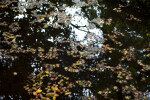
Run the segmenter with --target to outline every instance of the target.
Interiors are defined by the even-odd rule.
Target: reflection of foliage
[[[143,86],[149,84],[149,75],[147,74],[150,70],[149,62],[148,61],[150,56],[148,52],[150,51],[149,44],[149,40],[145,38],[145,35],[141,35],[143,31],[137,32],[135,28],[130,25],[132,20],[137,24],[143,22],[142,18],[136,18],[134,14],[126,14],[125,9],[129,6],[119,4],[119,7],[109,8],[105,9],[101,9],[107,7],[107,2],[103,2],[106,4],[102,5],[96,0],[89,0],[85,2],[78,0],[72,0],[71,5],[81,9],[85,15],[81,17],[87,18],[89,25],[84,26],[74,25],[72,22],[75,16],[66,15],[65,8],[67,5],[59,3],[58,4],[58,0],[52,2],[44,0],[43,1],[27,2],[20,4],[19,2],[18,12],[16,13],[15,7],[11,7],[9,10],[16,14],[12,15],[10,12],[12,22],[7,22],[8,19],[4,19],[0,24],[4,28],[1,29],[2,43],[5,47],[10,47],[5,49],[0,49],[0,55],[6,59],[10,59],[15,60],[22,58],[18,55],[23,55],[29,54],[33,56],[32,59],[38,63],[35,68],[35,70],[32,74],[28,76],[28,81],[24,87],[28,94],[32,96],[32,98],[39,99],[54,100],[69,95],[73,96],[80,93],[74,93],[74,89],[80,87],[80,92],[84,89],[88,89],[92,90],[94,96],[90,98],[95,98],[109,99],[114,98],[118,100],[125,99],[146,99],[148,93],[147,86]],[[85,40],[86,39],[88,43],[84,45],[84,41],[77,41],[74,39],[70,38],[70,31],[74,27],[79,30],[86,32]],[[89,29],[93,29],[98,28],[102,30],[104,34],[104,38],[99,37],[96,33],[85,30],[82,30],[82,27]],[[140,46],[131,42],[129,42],[133,40],[138,42],[146,39],[145,45]],[[11,4],[11,3],[0,5],[0,10],[1,8],[3,13]],[[108,16],[104,13],[109,13],[109,9],[115,16]],[[117,19],[116,12],[118,17],[119,16],[124,19],[123,23]],[[24,18],[17,18],[19,13],[24,14]],[[148,38],[149,37],[147,26],[144,32]],[[101,17],[96,10],[101,10]],[[111,83],[107,83],[106,79],[110,79]],[[14,72],[13,75],[18,76],[17,72]],[[49,44],[47,40],[48,37],[51,41]],[[30,36],[34,40],[29,41]],[[28,30],[25,32],[20,30]],[[121,14],[125,16],[122,17]],[[25,13],[28,12],[28,15]],[[103,17],[107,19],[103,19]],[[23,26],[27,25],[27,27]],[[117,95],[116,97],[113,95]]]

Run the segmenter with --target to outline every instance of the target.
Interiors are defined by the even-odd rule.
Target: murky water
[[[140,2],[123,0],[118,1],[96,0],[25,0],[12,1],[7,0],[0,2],[0,65],[0,100],[28,100],[32,98],[34,100],[98,100],[149,100],[150,94],[150,51],[150,33],[149,2],[145,1],[138,1]]]

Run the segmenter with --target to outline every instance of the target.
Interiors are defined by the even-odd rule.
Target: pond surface
[[[145,0],[133,1],[135,0],[66,0],[14,0],[12,1],[7,0],[0,2],[0,78],[0,99],[3,100],[145,100],[150,100],[150,23],[150,15],[149,2]]]

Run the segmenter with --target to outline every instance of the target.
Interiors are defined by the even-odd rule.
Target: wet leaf
[[[8,38],[15,38],[15,36],[11,36]]]
[[[45,71],[46,74],[50,74],[50,72],[49,71]]]
[[[67,95],[71,94],[71,92],[67,92],[67,93],[64,94]]]
[[[128,53],[126,49],[124,52],[125,55]]]
[[[37,93],[35,92],[33,92],[33,95],[37,95]]]
[[[147,70],[150,70],[150,67],[146,67]]]
[[[0,5],[1,8],[3,8],[7,7],[7,5]]]
[[[106,45],[103,45],[103,47],[109,50],[111,50],[111,48]]]
[[[102,94],[102,91],[99,91],[98,94]]]
[[[39,89],[35,92],[37,93],[41,93],[42,91],[43,90]]]
[[[54,93],[47,93],[46,96],[48,97],[52,97],[56,94]]]
[[[80,65],[78,61],[75,65]]]
[[[17,72],[13,72],[13,75],[17,75]]]
[[[42,19],[46,16],[42,15],[41,14],[40,19]]]
[[[83,82],[79,82],[79,85],[83,85]]]
[[[54,95],[53,100],[56,100],[56,97]]]

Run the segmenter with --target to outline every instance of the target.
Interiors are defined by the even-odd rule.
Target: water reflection
[[[1,39],[0,54],[1,71],[0,76],[0,99],[23,99],[27,100],[30,98],[42,99],[75,100],[85,100],[89,98],[95,100],[113,99],[117,100],[130,99],[147,99],[149,96],[149,69],[150,71],[149,54],[150,49],[149,46],[149,30],[147,22],[146,24],[147,19],[138,15],[138,13],[143,13],[141,8],[135,12],[132,13],[126,9],[130,9],[133,11],[129,4],[131,3],[131,7],[133,1],[127,3],[122,1],[111,3],[107,1],[87,0],[89,1],[81,0],[64,1],[54,0],[50,1],[44,0],[41,1],[31,0],[26,1],[25,0],[15,1],[1,2],[0,8],[1,12],[0,35]]]

